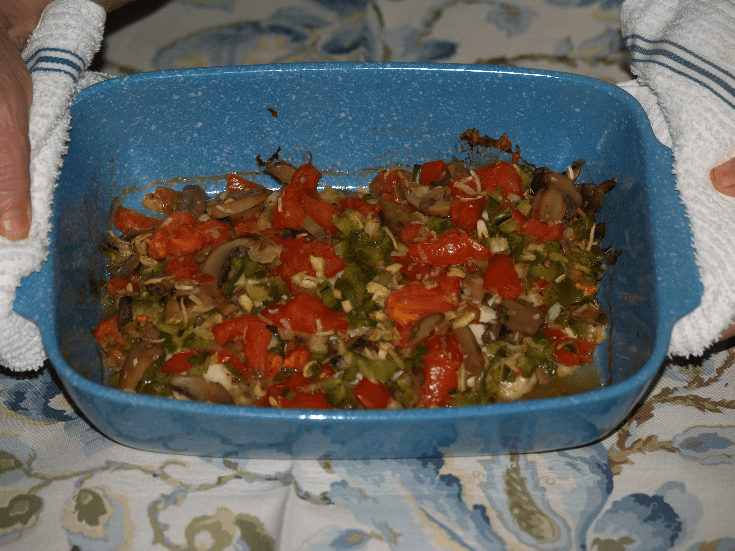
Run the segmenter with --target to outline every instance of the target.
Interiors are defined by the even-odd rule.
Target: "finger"
[[[11,105],[7,103],[0,106],[0,235],[12,240],[18,240],[27,237],[30,228],[31,218],[30,179],[29,169],[30,157],[30,145],[28,137],[27,115],[19,114],[13,110]]]
[[[735,158],[734,158],[712,169],[710,173],[710,178],[716,190],[725,195],[735,197]]]

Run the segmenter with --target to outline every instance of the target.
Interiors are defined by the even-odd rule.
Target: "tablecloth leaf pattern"
[[[720,345],[701,358],[668,362],[647,398],[615,434],[589,446],[552,453],[487,457],[354,461],[249,460],[156,454],[118,446],[96,431],[68,404],[50,368],[29,379],[0,373],[0,545],[12,549],[139,550],[143,549],[260,551],[277,550],[565,550],[624,551],[641,550],[734,551],[735,527],[732,505],[735,486],[735,351]],[[492,63],[576,72],[616,82],[629,78],[617,17],[622,0],[521,0],[502,2],[483,0],[273,0],[267,3],[238,0],[180,0],[166,3],[109,35],[102,70],[115,74],[173,68],[274,62],[351,60]]]

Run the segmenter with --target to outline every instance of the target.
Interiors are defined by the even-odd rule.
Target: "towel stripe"
[[[73,51],[59,48],[41,48],[26,59],[26,64],[31,74],[37,71],[50,72],[56,72],[70,76],[75,82],[84,70],[86,65],[83,59]]]
[[[726,70],[679,44],[666,40],[653,41],[642,36],[634,34],[624,37],[633,58],[633,63],[643,63],[659,65],[694,82],[707,89],[729,106],[735,110],[735,76]]]

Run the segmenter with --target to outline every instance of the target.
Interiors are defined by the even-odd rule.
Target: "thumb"
[[[734,158],[712,169],[710,173],[710,178],[715,189],[721,193],[728,196],[735,197],[735,158]]]
[[[0,235],[12,240],[19,240],[28,236],[31,219],[30,180],[29,166],[30,162],[29,114],[32,97],[31,77],[19,53],[8,39],[0,33],[0,64],[3,68],[0,72]]]

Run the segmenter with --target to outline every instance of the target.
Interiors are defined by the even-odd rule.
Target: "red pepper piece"
[[[196,227],[197,231],[204,237],[206,245],[209,245],[211,250],[214,250],[224,243],[231,240],[232,236],[230,232],[231,228],[230,224],[214,218],[209,219],[198,223]]]
[[[342,213],[340,207],[319,199],[306,195],[301,197],[301,204],[305,212],[321,226],[334,235],[339,234],[339,229],[334,225],[333,216],[337,216]]]
[[[124,345],[118,326],[118,316],[114,315],[100,322],[93,333],[94,338],[100,345],[104,353],[119,364],[123,361],[125,356]]]
[[[337,332],[349,329],[349,324],[346,313],[332,310],[325,305],[322,300],[306,293],[301,292],[280,303],[269,305],[259,314],[273,326],[293,330],[297,332],[313,334],[320,332]]]
[[[374,383],[363,377],[357,384],[354,389],[353,394],[360,404],[367,409],[384,409],[388,404],[393,394],[387,389],[383,383],[379,382]]]
[[[489,260],[483,276],[484,288],[487,290],[496,292],[502,297],[508,299],[514,299],[521,295],[522,288],[518,274],[515,269],[514,261],[510,256],[504,255],[495,255]]]
[[[331,278],[345,268],[345,264],[341,257],[336,254],[332,245],[315,241],[311,241],[305,237],[296,237],[283,240],[283,248],[280,256],[282,263],[271,274],[282,277],[293,293],[296,289],[291,282],[291,277],[303,271],[308,276],[315,276],[316,272],[310,261],[311,256],[325,259],[325,267],[324,274],[327,278]]]
[[[397,205],[402,209],[404,208],[408,211],[413,209],[405,203],[405,194],[411,179],[411,173],[402,169],[388,169],[380,172],[370,185],[370,189],[378,195],[385,201],[393,203]]]
[[[524,229],[524,232],[536,238],[536,243],[541,243],[549,241],[558,241],[562,239],[563,235],[564,225],[562,222],[550,223],[543,223],[534,218],[530,218],[527,222]]]
[[[142,232],[150,230],[161,225],[163,220],[146,216],[133,209],[126,208],[120,205],[116,208],[112,221],[114,226],[123,233],[134,232]]]
[[[459,303],[461,288],[459,277],[442,275],[438,278],[436,287],[428,288],[424,282],[414,282],[397,290],[389,295],[386,302],[386,314],[400,325],[409,326],[416,321],[429,314],[446,312],[455,308]]]
[[[276,374],[271,372],[271,364],[268,352],[268,347],[272,335],[264,322],[255,316],[239,316],[212,326],[212,331],[215,341],[221,347],[236,339],[244,340],[244,351],[247,357],[246,367],[260,371],[265,378],[271,378]]]
[[[191,356],[196,353],[200,353],[201,351],[188,350],[180,352],[174,353],[169,359],[165,361],[161,368],[161,371],[167,373],[182,373],[187,371],[193,367],[188,361]]]
[[[371,205],[366,202],[360,197],[350,197],[352,198],[340,199],[339,205],[342,210],[353,210],[359,212],[366,217],[373,213],[373,217],[377,219],[381,207],[380,204]]]
[[[450,334],[445,336],[438,335],[428,338],[426,343],[429,350],[424,356],[424,365],[423,369],[424,379],[420,407],[443,407],[447,405],[450,399],[450,391],[458,387],[458,373],[463,356],[456,338]]]
[[[275,400],[278,406],[282,408],[295,409],[332,409],[323,393],[319,392],[313,393],[308,393],[300,391],[294,391],[286,387],[283,383],[269,386],[265,397],[261,400],[260,404],[265,407],[272,406],[271,399]],[[291,399],[281,395],[287,391],[289,392]]]
[[[454,227],[434,238],[411,244],[409,248],[409,257],[416,260],[435,266],[449,266],[460,265],[470,259],[481,260],[489,259],[493,254],[485,247],[466,233]]]
[[[592,361],[597,344],[593,342],[580,339],[574,339],[561,330],[548,328],[544,328],[543,332],[555,345],[555,358],[557,362],[566,365],[579,365],[588,363]]]
[[[399,233],[396,237],[403,243],[409,245],[415,241],[419,234],[421,230],[426,226],[422,223],[407,222]]]
[[[508,198],[509,194],[514,194],[522,197],[523,192],[522,179],[518,173],[512,165],[504,161],[501,161],[492,165],[486,165],[476,168],[475,172],[480,179],[482,187],[485,191],[493,191],[499,188],[504,198]]]
[[[419,183],[423,185],[429,185],[441,179],[448,170],[446,162],[441,160],[427,162],[422,164],[419,176]]]
[[[526,225],[528,218],[524,215],[517,209],[511,206],[510,207],[512,219],[518,227],[518,231],[523,231]]]
[[[235,174],[229,173],[226,177],[226,186],[228,191],[240,191],[255,188],[261,188],[262,186],[243,177]]]
[[[128,278],[121,276],[114,276],[109,279],[106,284],[107,292],[113,295],[120,295],[129,292],[128,286],[130,286],[130,290],[137,293],[139,290],[139,285]]]
[[[478,221],[484,212],[485,206],[485,202],[484,198],[479,198],[471,200],[465,200],[457,198],[453,198],[450,202],[450,219],[453,225],[469,233],[476,230]]]

